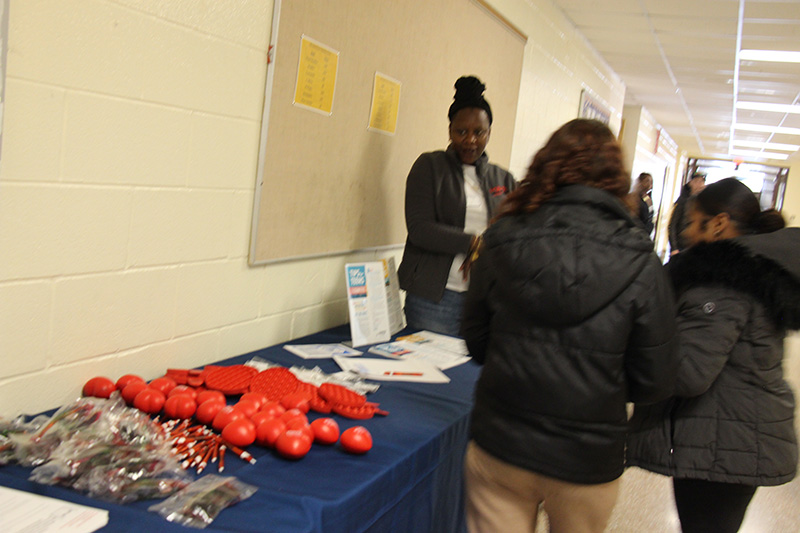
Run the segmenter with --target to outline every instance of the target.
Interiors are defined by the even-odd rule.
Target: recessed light
[[[739,60],[758,61],[783,62],[800,63],[800,52],[794,51],[755,50],[740,50],[739,55]]]
[[[733,125],[734,129],[763,132],[772,133],[778,133],[792,135],[800,135],[800,128],[782,127],[753,124],[745,124],[737,123]]]
[[[771,103],[749,102],[738,101],[735,107],[743,109],[772,112],[787,113],[800,114],[800,105],[778,104]]]
[[[743,147],[765,149],[794,152],[795,151],[800,150],[800,145],[776,143],[760,142],[754,141],[734,140],[732,144]]]
[[[761,158],[768,159],[785,160],[789,158],[789,154],[785,154],[770,152],[751,151],[745,150],[730,150],[731,155],[736,155],[753,158]]]

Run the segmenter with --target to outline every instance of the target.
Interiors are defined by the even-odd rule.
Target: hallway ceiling
[[[627,85],[625,105],[643,105],[689,156],[754,161],[786,165],[785,159],[799,149],[800,137],[800,0],[553,0]],[[791,62],[751,60],[745,50],[774,50],[794,52]],[[752,109],[765,104],[780,104],[787,107],[777,110]],[[781,132],[757,131],[776,128],[788,128]]]

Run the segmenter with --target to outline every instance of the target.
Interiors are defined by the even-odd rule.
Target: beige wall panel
[[[176,302],[177,270],[133,270],[120,274],[89,275],[58,280],[55,284],[53,310],[53,330],[49,358],[52,364],[62,364],[86,359],[150,343],[164,341],[173,337],[175,326],[174,321]]]
[[[5,179],[17,181],[57,181],[60,176],[60,159],[62,155],[62,138],[65,97],[65,91],[20,80],[6,80],[5,100],[13,105],[5,105],[3,120],[4,133],[2,142],[2,171]]]
[[[126,260],[132,195],[128,190],[84,186],[21,184],[0,182],[0,248],[3,252],[3,259],[0,263],[0,280],[25,279],[46,276],[98,272],[124,268]]]

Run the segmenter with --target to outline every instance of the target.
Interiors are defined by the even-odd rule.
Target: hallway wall
[[[254,350],[348,321],[343,266],[347,262],[393,255],[399,259],[400,250],[360,253],[250,267],[247,263],[260,128],[273,4],[270,0],[155,2],[140,0],[11,0],[0,191],[0,377],[0,416],[33,413],[60,405],[78,395],[84,381],[95,374],[116,377],[133,371],[150,380],[169,367],[192,367]],[[521,177],[533,153],[557,126],[576,116],[582,88],[608,103],[618,128],[624,96],[624,84],[548,0],[492,0],[496,9],[531,36],[527,44],[511,169]],[[470,36],[470,44],[478,45],[480,36]]]

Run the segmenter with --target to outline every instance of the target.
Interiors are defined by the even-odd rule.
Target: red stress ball
[[[259,409],[265,404],[269,401],[267,396],[265,394],[256,392],[246,392],[240,397],[240,401],[245,400],[254,401]]]
[[[127,374],[120,377],[116,382],[116,388],[121,392],[129,383],[133,381],[138,381],[142,382],[146,381],[138,375],[131,374]]]
[[[135,397],[133,401],[133,406],[143,412],[150,414],[156,414],[160,412],[164,405],[166,400],[166,396],[163,392],[148,387],[140,391]]]
[[[256,427],[253,422],[246,418],[239,418],[228,423],[223,429],[221,433],[223,439],[237,447],[246,447],[254,443],[256,439]]]
[[[344,431],[341,436],[341,444],[345,451],[355,454],[363,454],[370,450],[372,446],[372,438],[367,429],[362,426],[355,426]]]
[[[308,421],[307,415],[298,409],[294,408],[286,411],[279,416],[283,421],[287,423],[291,420],[296,419],[300,419],[307,423]]]
[[[168,392],[167,397],[170,398],[177,395],[187,395],[191,397],[196,403],[197,401],[198,391],[194,387],[190,387],[186,385],[177,385]]]
[[[197,421],[206,425],[211,424],[218,412],[223,409],[226,405],[224,401],[212,400],[208,400],[199,404],[194,415]]]
[[[275,401],[271,401],[264,404],[260,407],[260,412],[265,412],[270,414],[274,417],[279,417],[287,411],[280,403]]]
[[[164,413],[168,418],[179,419],[186,419],[190,418],[195,414],[197,407],[195,400],[189,394],[176,394],[167,398],[164,404]]]
[[[274,418],[260,422],[257,426],[256,431],[256,443],[262,446],[273,447],[278,439],[286,430],[286,423],[279,418]]]
[[[222,407],[215,416],[212,422],[212,427],[216,430],[221,432],[227,425],[235,420],[243,418],[247,418],[246,414],[232,406],[227,406]]]
[[[134,400],[137,395],[143,390],[148,388],[147,382],[132,380],[122,389],[121,394],[123,398],[128,405],[133,405]]]
[[[245,399],[241,399],[233,406],[237,409],[241,411],[249,418],[253,416],[258,410],[259,406],[257,401]]]
[[[320,418],[313,421],[310,425],[313,431],[315,439],[315,442],[326,445],[332,445],[339,439],[340,431],[338,424],[333,418]]]
[[[292,459],[299,459],[303,457],[311,450],[312,440],[307,434],[300,430],[296,429],[287,429],[284,433],[279,436],[275,444],[275,447],[279,454],[285,458]]]
[[[300,430],[313,442],[315,438],[315,434],[311,426],[306,422],[301,419],[292,419],[286,423],[287,430]]]
[[[262,422],[276,418],[272,414],[260,411],[256,413],[249,417],[252,422],[257,426]]]
[[[85,383],[82,390],[83,396],[89,396],[101,398],[109,398],[111,394],[116,390],[116,384],[111,379],[104,377],[93,377]]]
[[[168,377],[160,377],[155,379],[154,379],[149,383],[149,387],[160,391],[166,396],[171,390],[177,386],[176,380]]]
[[[210,400],[216,401],[221,403],[224,405],[226,402],[226,396],[222,393],[218,391],[214,390],[204,390],[198,393],[196,401],[200,405]]]

